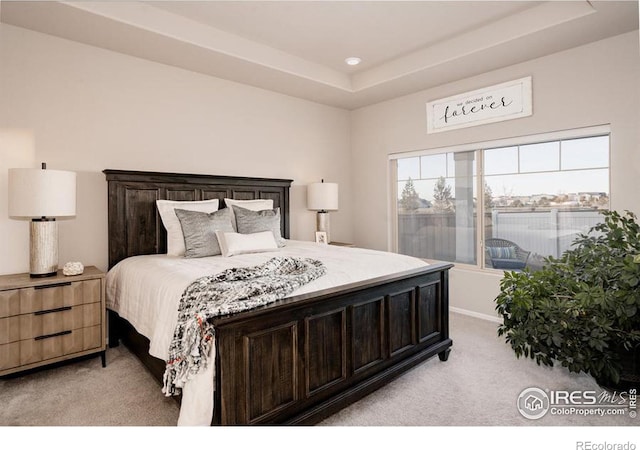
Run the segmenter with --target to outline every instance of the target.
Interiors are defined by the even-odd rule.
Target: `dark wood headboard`
[[[293,180],[226,176],[116,170],[108,169],[104,171],[108,185],[108,235],[109,269],[124,258],[137,255],[166,253],[166,232],[156,207],[156,201],[161,199],[185,201],[220,199],[220,208],[225,207],[224,198],[247,200],[254,199],[273,199],[274,208],[279,207],[282,219],[281,230],[283,237],[289,238],[290,232],[289,201],[289,188]]]

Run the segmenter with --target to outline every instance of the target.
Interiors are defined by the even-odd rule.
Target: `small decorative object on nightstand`
[[[65,276],[59,270],[55,276],[44,278],[31,278],[29,273],[0,276],[0,376],[22,371],[82,356],[100,353],[102,360],[102,366],[106,367],[106,342],[105,273],[92,266],[84,267],[83,275]]]
[[[63,274],[67,276],[71,276],[78,275],[82,274],[84,270],[84,265],[80,262],[67,262],[63,267]]]
[[[326,245],[328,243],[327,240],[327,233],[323,231],[317,231],[315,234],[315,242],[317,243]]]

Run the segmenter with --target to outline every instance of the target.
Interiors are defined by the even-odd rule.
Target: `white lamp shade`
[[[323,183],[313,183],[307,186],[307,208],[311,210],[323,211],[338,210],[338,183]]]
[[[57,217],[76,216],[76,173],[69,171],[42,169],[24,169],[9,169],[9,216],[33,218],[38,217]]]

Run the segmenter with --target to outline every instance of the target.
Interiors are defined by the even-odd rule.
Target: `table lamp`
[[[338,210],[338,183],[325,183],[323,179],[320,183],[313,183],[307,186],[307,209],[317,211],[317,231],[322,231],[327,233],[327,242],[330,242],[329,210]]]
[[[8,185],[9,199],[9,216],[13,218],[31,218],[30,235],[30,276],[34,278],[52,276],[56,275],[58,267],[58,229],[55,217],[76,216],[76,172],[53,170],[46,170],[46,164],[42,163],[42,169],[17,168],[9,170]]]

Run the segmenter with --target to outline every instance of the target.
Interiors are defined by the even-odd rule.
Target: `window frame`
[[[609,173],[608,184],[609,208],[612,202],[611,183],[611,128],[609,124],[515,137],[428,149],[389,153],[388,157],[389,177],[388,181],[389,213],[391,218],[388,229],[388,251],[398,253],[398,193],[397,160],[407,158],[433,155],[437,154],[475,151],[476,164],[476,192],[482,193],[485,178],[484,167],[484,156],[485,150],[504,147],[519,146],[549,142],[605,136],[609,136],[609,144],[607,166]],[[484,202],[477,202],[476,214],[478,218],[476,229],[476,264],[460,263],[455,263],[457,267],[473,270],[486,271],[501,274],[502,270],[485,267],[484,236],[484,219],[485,209]],[[422,258],[429,262],[436,262],[433,260]]]

